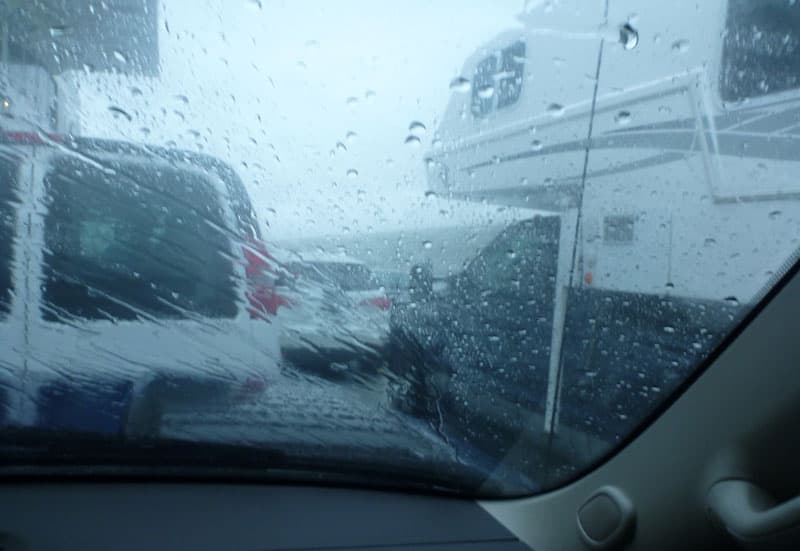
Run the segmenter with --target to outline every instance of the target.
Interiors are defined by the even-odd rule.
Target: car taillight
[[[274,316],[280,307],[288,304],[287,299],[278,293],[274,283],[276,278],[272,266],[274,260],[268,253],[262,242],[251,239],[249,243],[243,246],[247,287],[246,296],[249,304],[248,309],[251,318],[268,320],[270,316]]]
[[[365,300],[364,303],[369,305],[374,306],[382,310],[389,310],[391,307],[391,299],[385,295],[380,297],[376,297],[369,299]]]

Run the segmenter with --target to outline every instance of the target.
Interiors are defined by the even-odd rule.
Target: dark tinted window
[[[721,83],[722,100],[735,101],[796,88],[800,83],[800,3],[784,0],[730,0],[724,44]]]
[[[473,114],[477,117],[485,116],[491,110],[494,98],[494,75],[496,71],[497,63],[497,58],[493,55],[486,58],[479,63],[475,71],[472,84],[472,104],[471,109]]]
[[[466,269],[467,276],[482,289],[512,292],[518,292],[520,285],[540,275],[555,266],[557,249],[550,246],[558,242],[559,223],[555,216],[536,220],[525,221],[506,229],[473,260]]]
[[[635,217],[630,215],[612,215],[604,218],[603,236],[604,242],[619,243],[629,243],[633,241],[634,237],[634,233]]]
[[[15,232],[17,196],[18,183],[17,178],[18,165],[16,161],[0,157],[0,316],[9,313],[13,288],[12,274],[13,264],[13,243]]]
[[[498,109],[510,106],[518,100],[520,95],[522,86],[526,46],[524,42],[519,41],[502,51],[502,62],[501,75],[497,82],[498,92]]]
[[[60,159],[45,179],[48,195],[48,212],[45,223],[45,259],[44,314],[47,319],[58,320],[67,315],[93,319],[113,318],[128,319],[151,316],[180,318],[195,314],[219,317],[233,317],[236,311],[230,244],[223,228],[223,212],[216,193],[207,180],[193,172],[139,165],[122,165],[112,175],[72,159]]]

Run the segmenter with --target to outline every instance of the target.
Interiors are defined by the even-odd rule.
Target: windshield
[[[794,263],[800,243],[800,5],[788,0],[725,0],[644,5],[632,0],[595,0],[404,3],[399,13],[384,3],[355,0],[329,2],[250,0],[77,1],[70,11],[58,0],[0,3],[0,196],[0,469],[24,467],[80,474],[87,464],[101,472],[226,474],[384,486],[492,497],[529,495],[564,485],[627,443],[708,364]]]

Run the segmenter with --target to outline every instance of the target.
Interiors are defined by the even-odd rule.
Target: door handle
[[[707,510],[712,519],[728,533],[747,547],[747,543],[755,545],[760,549],[783,546],[793,543],[800,544],[800,495],[781,503],[761,487],[749,481],[738,479],[730,479],[717,482],[710,489],[706,497]]]

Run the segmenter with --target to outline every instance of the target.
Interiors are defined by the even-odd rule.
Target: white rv
[[[630,0],[538,2],[519,17],[519,26],[496,37],[466,60],[459,78],[453,81],[451,98],[438,130],[439,141],[428,159],[430,188],[444,196],[550,211],[561,220],[545,427],[551,427],[557,400],[562,333],[570,295],[581,289],[724,304],[751,304],[796,254],[800,233],[800,4],[784,0],[681,1],[643,4]]]

